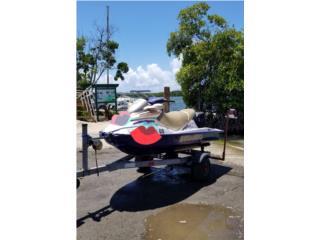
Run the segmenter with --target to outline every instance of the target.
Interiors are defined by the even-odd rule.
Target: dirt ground
[[[81,179],[81,184],[77,191],[77,239],[154,239],[158,240],[175,239],[243,239],[243,192],[244,188],[243,159],[243,139],[231,138],[227,145],[226,158],[225,162],[211,160],[213,176],[208,182],[196,182],[187,176],[179,175],[174,171],[168,168],[152,168],[153,174],[145,176],[134,169],[126,169],[101,173],[99,177],[94,175]],[[110,163],[126,155],[104,142],[103,149],[97,153],[99,165]],[[78,123],[77,167],[81,169],[81,122]],[[205,149],[220,155],[222,151],[222,141],[216,141]],[[91,123],[88,127],[90,133],[94,135],[105,127],[105,123]],[[94,150],[90,149],[89,153],[90,167],[95,166]]]

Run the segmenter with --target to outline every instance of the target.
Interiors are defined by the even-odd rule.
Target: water
[[[228,208],[218,205],[188,204],[184,203],[171,206],[155,215],[150,215],[145,222],[146,231],[144,237],[145,240],[190,240],[197,239],[206,240],[213,239],[226,240],[243,239],[241,220],[241,217],[230,208]]]
[[[176,111],[181,110],[187,107],[186,106],[186,105],[183,100],[182,96],[174,96],[170,97],[170,100],[176,101],[172,103],[170,103],[170,111]]]
[[[170,111],[176,111],[181,110],[187,107],[186,106],[186,105],[183,100],[182,96],[171,96],[170,99],[171,100],[175,102],[170,102]],[[118,102],[118,108],[120,111],[124,109],[120,109],[120,105]],[[135,99],[134,97],[133,100]],[[137,97],[136,99],[138,99]]]

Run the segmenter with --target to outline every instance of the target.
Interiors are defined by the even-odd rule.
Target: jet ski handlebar
[[[172,100],[168,100],[162,97],[149,97],[147,100],[148,103],[152,105],[155,104],[159,103],[172,102],[176,102]]]

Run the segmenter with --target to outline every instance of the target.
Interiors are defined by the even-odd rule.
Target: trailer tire
[[[207,156],[202,157],[201,161],[194,161],[191,167],[192,169],[192,178],[198,181],[206,181],[210,179],[211,175],[211,164],[209,158],[209,156],[205,155]]]
[[[80,185],[80,181],[77,177],[77,187],[78,189]]]
[[[147,161],[153,160],[153,157],[151,156],[136,156],[135,159],[136,162]],[[151,172],[151,167],[139,167],[138,169],[137,167],[137,171],[138,173],[142,173],[146,174]]]
[[[137,168],[137,172],[139,173],[148,174],[146,173],[151,173],[151,171],[152,171],[150,167],[139,167],[141,168]]]

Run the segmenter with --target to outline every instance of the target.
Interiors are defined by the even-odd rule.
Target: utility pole
[[[107,4],[107,43],[108,43],[110,39],[110,35],[109,22],[109,7]],[[109,65],[107,68],[107,84],[109,84]]]

